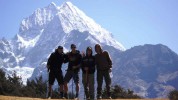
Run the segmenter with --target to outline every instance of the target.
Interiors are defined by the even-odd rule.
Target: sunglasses
[[[73,47],[70,48],[77,48],[73,46]]]

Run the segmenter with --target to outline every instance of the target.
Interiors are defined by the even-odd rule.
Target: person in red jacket
[[[100,45],[98,44],[95,45],[95,50],[97,54],[95,55],[95,59],[97,71],[97,98],[100,99],[102,98],[102,92],[101,94],[102,88],[103,78],[105,79],[106,87],[107,91],[108,99],[111,99],[111,94],[110,90],[111,86],[111,79],[110,74],[112,70],[112,62],[108,52],[107,51],[103,51]]]

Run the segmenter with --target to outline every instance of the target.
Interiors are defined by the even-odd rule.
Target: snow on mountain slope
[[[13,71],[17,72],[17,75],[22,76],[23,76],[22,79],[23,83],[26,84],[27,77],[28,79],[31,75],[34,69],[35,68],[23,67],[18,66],[19,63],[21,59],[20,59],[17,57],[15,55],[12,51],[11,45],[7,40],[3,38],[3,39],[0,40],[0,68],[2,68],[7,74],[11,75],[15,72]]]
[[[125,50],[125,48],[118,42],[112,37],[111,33],[104,29],[90,18],[88,17],[81,11],[71,3],[70,2],[66,2],[59,7],[52,3],[49,6],[42,8],[37,9],[32,15],[24,19],[21,24],[17,37],[13,42],[18,48],[22,48],[18,51],[22,53],[16,55],[21,55],[21,57],[25,57],[25,59],[20,63],[23,65],[35,68],[41,61],[40,59],[48,56],[49,54],[56,46],[61,45],[68,50],[70,44],[72,43],[76,43],[79,47],[79,49],[82,48],[82,50],[86,47],[82,47],[84,46],[94,44],[99,43],[103,45],[107,45],[112,46],[117,49],[121,51]],[[34,55],[37,55],[39,54],[42,55],[37,57]],[[14,48],[15,52],[18,49]],[[78,45],[80,44],[83,45],[83,46]],[[17,42],[15,41],[18,40]]]
[[[3,62],[8,63],[10,67],[11,66],[16,66],[18,63],[18,59],[17,59],[12,51],[11,44],[9,43],[10,42],[5,39],[6,38],[1,38],[3,39],[0,39],[0,56],[2,60],[3,58]]]
[[[2,46],[6,46],[11,50],[6,50],[4,49],[0,51],[9,53],[5,55],[2,52],[1,57],[5,63],[11,64],[10,70],[16,70],[20,73],[24,73],[25,74],[23,68],[31,68],[30,71],[31,73],[34,68],[38,68],[48,57],[51,52],[59,45],[63,45],[66,52],[70,50],[70,44],[75,43],[77,46],[79,50],[85,51],[86,47],[89,46],[94,46],[94,44],[99,43],[104,46],[107,46],[119,51],[120,52],[125,50],[125,48],[118,42],[113,38],[111,33],[104,29],[93,20],[71,3],[70,2],[66,2],[59,6],[52,2],[52,3],[48,5],[49,6],[43,8],[39,8],[33,12],[30,16],[22,20],[19,30],[18,34],[16,34],[14,38],[9,41],[7,41],[6,45],[2,43]],[[20,74],[23,76],[30,76],[32,73],[31,74],[28,72],[29,75],[26,75]],[[9,66],[7,67],[7,66],[3,68],[8,68],[9,68]],[[14,60],[9,60],[10,58]],[[20,68],[21,70],[18,69]]]
[[[70,2],[65,2],[60,8],[60,12],[58,12],[58,16],[60,17],[61,23],[65,33],[69,33],[73,30],[78,30],[80,32],[88,31],[90,34],[98,40],[99,40],[99,42],[104,44],[114,46],[114,47],[119,49],[121,50],[125,50],[123,46],[121,45],[123,44],[121,44],[115,40],[113,38],[111,33],[104,29],[92,19],[85,15],[85,13],[84,13],[75,6]]]
[[[120,43],[113,39],[112,34],[106,30],[104,29],[92,19],[87,16],[70,2],[66,2],[59,7],[58,7],[53,3],[52,3],[48,6],[44,8],[40,8],[35,11],[30,17],[28,17],[22,21],[19,31],[19,35],[25,39],[23,40],[29,40],[34,39],[38,34],[39,36],[40,31],[48,26],[48,24],[52,22],[52,21],[57,24],[53,24],[53,26],[59,24],[61,24],[62,28],[59,29],[63,30],[66,34],[74,30],[79,30],[77,31],[82,32],[87,31],[101,43],[106,45],[110,45],[123,51],[125,49]],[[59,20],[56,22],[53,21],[55,17],[56,20],[57,18],[56,19],[57,16]],[[91,37],[87,38],[90,39],[90,38]],[[57,30],[52,30],[55,31]]]
[[[93,51],[95,43],[99,43],[102,45],[103,49],[109,51],[110,54],[113,61],[113,84],[118,84],[126,88],[130,88],[142,96],[147,97],[163,97],[171,90],[175,88],[178,89],[178,86],[176,85],[178,78],[177,67],[176,69],[178,59],[177,55],[173,53],[166,47],[161,45],[155,46],[150,45],[142,46],[137,46],[125,51],[125,49],[122,44],[115,40],[110,32],[104,29],[92,19],[88,17],[85,13],[80,10],[70,2],[64,2],[61,6],[57,6],[54,2],[45,7],[36,9],[33,14],[26,18],[22,20],[19,30],[18,34],[16,34],[14,38],[10,40],[2,39],[0,41],[0,68],[3,68],[8,74],[15,70],[17,74],[22,76],[24,83],[29,76],[31,80],[41,75],[47,80],[47,76],[46,63],[49,56],[55,49],[56,47],[60,45],[64,47],[64,51],[66,52],[70,51],[70,44],[75,43],[80,51],[85,51],[86,47],[89,46],[93,47]],[[62,67],[65,74],[67,64]],[[83,89],[81,86],[81,92]]]

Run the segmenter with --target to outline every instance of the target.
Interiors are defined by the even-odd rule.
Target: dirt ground
[[[44,99],[36,98],[22,97],[6,96],[4,96],[0,95],[0,100],[46,100]],[[168,99],[113,99],[116,100],[170,100]],[[54,100],[61,100],[59,99],[51,99]],[[107,99],[103,99],[101,100],[105,100]],[[60,99],[63,100],[65,99]]]

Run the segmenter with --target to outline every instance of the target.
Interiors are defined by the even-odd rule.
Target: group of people
[[[87,47],[86,49],[86,53],[85,54],[81,54],[79,50],[76,49],[76,45],[75,44],[71,44],[71,52],[66,53],[66,55],[63,51],[63,47],[62,46],[58,46],[58,47],[50,56],[47,63],[47,66],[49,74],[49,81],[48,94],[48,98],[50,98],[52,94],[52,86],[56,78],[60,88],[59,90],[60,92],[60,97],[63,98],[68,99],[68,84],[72,77],[76,87],[75,98],[78,98],[79,94],[79,72],[81,68],[82,70],[82,81],[85,93],[86,98],[87,100],[96,98],[95,97],[94,80],[94,74],[96,69],[97,71],[97,99],[101,99],[102,97],[102,89],[103,77],[104,79],[106,84],[107,94],[108,99],[111,99],[111,94],[110,90],[111,84],[111,78],[109,74],[111,73],[112,69],[112,62],[108,52],[102,50],[101,45],[97,44],[95,46],[95,50],[96,54],[94,55],[93,56],[93,51],[91,47]],[[68,68],[66,73],[64,77],[61,68],[63,63],[68,63]]]

